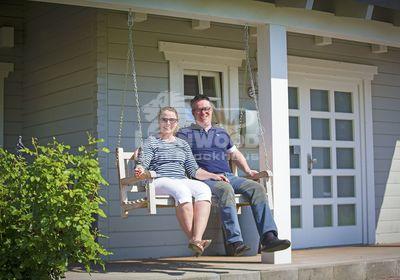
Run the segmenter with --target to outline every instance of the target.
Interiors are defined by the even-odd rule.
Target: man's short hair
[[[193,111],[194,109],[194,105],[198,102],[202,100],[206,100],[210,102],[211,102],[208,96],[204,95],[196,95],[192,100],[191,98],[190,104]]]

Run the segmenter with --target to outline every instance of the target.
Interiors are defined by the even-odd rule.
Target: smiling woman
[[[177,218],[182,229],[185,233],[189,240],[189,248],[197,255],[201,255],[206,247],[210,246],[211,240],[201,240],[207,224],[211,205],[211,192],[207,185],[200,181],[187,178],[186,174],[193,178],[201,180],[209,179],[216,180],[226,180],[225,176],[221,175],[213,174],[199,168],[186,141],[174,137],[178,127],[178,114],[174,107],[165,107],[160,109],[158,116],[159,130],[159,134],[157,137],[151,136],[144,143],[142,152],[139,157],[139,164],[135,169],[135,175],[138,179],[144,174],[146,169],[156,172],[157,175],[153,183],[156,195],[169,195],[173,197],[175,201],[176,211]]]

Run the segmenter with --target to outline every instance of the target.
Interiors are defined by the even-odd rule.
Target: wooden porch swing
[[[116,151],[116,163],[118,172],[120,195],[121,216],[127,219],[129,211],[141,208],[147,208],[149,214],[157,214],[157,208],[175,207],[175,202],[172,196],[166,195],[156,195],[153,182],[157,175],[154,171],[146,171],[141,177],[134,177],[134,167],[137,161],[143,145],[143,137],[137,84],[133,44],[133,32],[134,16],[131,10],[128,14],[128,48],[126,61],[125,86],[122,98],[118,140]],[[128,80],[128,75],[132,77],[133,89],[137,111],[137,120],[139,131],[140,147],[133,152],[126,152],[120,145],[123,125],[126,96]],[[255,87],[249,57],[249,31],[246,25],[244,31],[245,39],[246,61],[246,75],[248,71],[251,87],[251,91],[249,94],[253,100],[256,108],[259,128],[260,133],[265,155],[266,155],[266,146],[264,136],[264,129],[261,123],[259,115],[259,109],[255,92]],[[266,184],[269,202],[272,209],[272,198],[271,181],[272,173],[268,167],[267,161],[265,164],[267,170],[259,172],[257,175],[247,178],[258,181],[263,180]],[[240,214],[240,207],[250,205],[248,198],[236,193],[235,197],[236,205]],[[230,165],[233,173],[237,175],[237,168],[231,160]],[[129,199],[128,194],[136,195],[140,197],[133,200]],[[212,205],[218,205],[217,199],[214,195],[212,198]],[[129,68],[131,68],[131,72],[129,74]]]

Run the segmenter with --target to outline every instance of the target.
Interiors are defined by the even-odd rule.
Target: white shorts
[[[185,178],[185,179],[170,178],[166,177],[162,177],[154,180],[155,189],[156,195],[170,195],[174,197],[176,206],[180,204],[188,202],[192,202],[194,197],[194,201],[202,201],[202,200],[211,202],[211,191],[209,187],[204,183],[200,181]]]

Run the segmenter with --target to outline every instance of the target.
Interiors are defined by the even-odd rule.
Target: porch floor
[[[224,279],[228,280],[245,279],[322,279],[326,280],[331,279],[400,279],[400,244],[394,244],[389,246],[353,246],[297,250],[292,251],[292,264],[280,265],[262,264],[260,255],[245,257],[225,257],[217,256],[187,257],[121,261],[107,263],[105,272],[96,270],[90,275],[77,267],[71,269],[66,275],[66,280],[73,279],[79,280],[88,279],[107,279],[111,280],[142,279]]]

